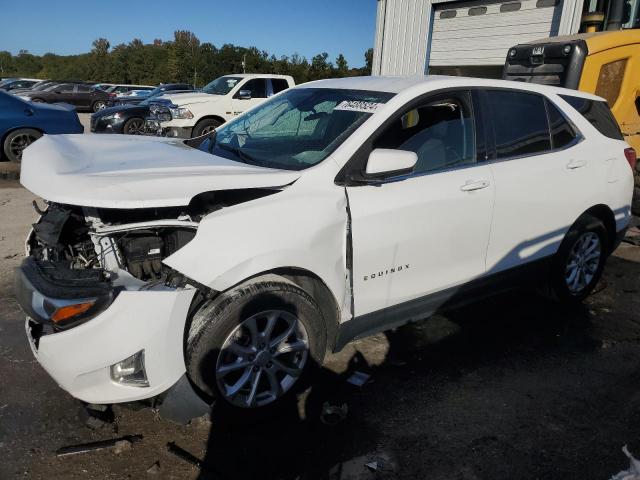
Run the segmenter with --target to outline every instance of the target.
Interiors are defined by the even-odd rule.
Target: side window
[[[491,90],[487,92],[492,111],[495,137],[497,160],[511,157],[543,153],[551,149],[549,130],[544,100],[543,96],[517,91]]]
[[[613,107],[618,98],[625,73],[627,61],[627,59],[623,59],[608,63],[602,66],[599,75],[595,92],[596,95],[605,98],[610,106]]]
[[[266,98],[266,83],[265,79],[258,78],[256,79],[252,79],[240,87],[240,90],[251,90],[251,98]]]
[[[271,80],[273,92],[273,94],[276,94],[280,92],[289,88],[288,82],[284,79],[272,78]]]
[[[78,92],[81,93],[87,93],[92,91],[92,88],[89,87],[85,85],[79,85],[78,88]]]
[[[374,142],[373,148],[382,148],[403,150],[416,152],[418,158],[414,172],[423,173],[476,163],[474,127],[468,94],[457,96],[442,96],[406,112],[380,135]]]
[[[563,148],[572,143],[576,139],[577,135],[574,129],[558,109],[548,100],[546,102],[551,135],[551,145],[553,149],[558,149]]]
[[[585,98],[568,95],[559,95],[561,97],[588,120],[600,133],[610,138],[618,140],[623,140],[624,138],[617,123],[610,110],[606,102],[590,100]]]
[[[62,84],[64,85],[60,85],[54,90],[61,93],[73,93],[74,91],[75,85],[71,84]]]

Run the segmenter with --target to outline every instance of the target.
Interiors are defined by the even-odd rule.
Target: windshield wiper
[[[239,148],[238,148],[223,144],[216,144],[216,146],[224,150],[229,151],[233,153],[241,159],[245,161],[245,163],[252,163],[258,165],[260,164],[260,162]]]

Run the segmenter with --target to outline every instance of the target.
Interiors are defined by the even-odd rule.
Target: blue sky
[[[332,62],[339,53],[344,54],[350,66],[357,67],[364,65],[364,51],[373,46],[375,28],[376,0],[253,0],[231,1],[211,0],[205,1],[159,0],[150,2],[92,1],[31,0],[27,2],[11,0],[0,0],[0,50],[8,50],[16,55],[21,48],[38,55],[48,52],[65,55],[90,51],[93,40],[99,37],[107,38],[112,46],[138,38],[148,44],[156,38],[171,40],[175,29],[185,29],[194,32],[202,42],[210,42],[217,46],[228,43],[244,46],[254,46],[277,55],[289,55],[296,52],[308,58],[323,51],[327,51]]]

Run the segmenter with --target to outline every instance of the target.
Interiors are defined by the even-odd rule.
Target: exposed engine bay
[[[45,211],[34,202],[34,206],[41,216],[38,222],[33,225],[33,232],[28,241],[28,248],[31,256],[35,261],[55,266],[64,270],[97,270],[102,272],[104,279],[120,285],[135,285],[139,287],[145,283],[171,283],[174,272],[161,261],[181,248],[194,238],[199,223],[204,216],[222,208],[268,195],[277,191],[270,189],[247,189],[241,190],[203,193],[193,198],[189,205],[182,207],[171,207],[140,209],[110,209],[74,206],[54,203],[49,203]]]

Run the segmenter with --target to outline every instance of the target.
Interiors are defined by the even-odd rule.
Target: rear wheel
[[[123,130],[123,134],[136,135],[140,135],[144,134],[145,130],[145,123],[144,119],[140,118],[131,118],[124,123]]]
[[[205,119],[198,122],[195,126],[192,132],[192,138],[198,137],[210,133],[222,124],[220,121],[213,119]]]
[[[575,303],[582,301],[590,294],[601,277],[608,252],[608,237],[607,232],[601,220],[590,215],[584,215],[573,225],[560,246],[553,263],[550,283],[552,292],[557,299],[564,302]]]
[[[22,153],[25,148],[42,136],[42,133],[33,129],[18,129],[8,134],[4,141],[3,148],[5,156],[12,162],[20,162],[22,157]]]
[[[274,275],[251,281],[238,287],[203,305],[194,316],[188,335],[186,357],[188,375],[196,386],[210,399],[218,398],[234,409],[249,409],[260,410],[280,403],[303,385],[311,372],[323,361],[326,345],[326,335],[323,319],[319,309],[312,298],[301,288],[285,279]]]
[[[97,112],[107,107],[105,102],[101,100],[98,100],[94,102],[93,103],[91,108],[93,112]]]

